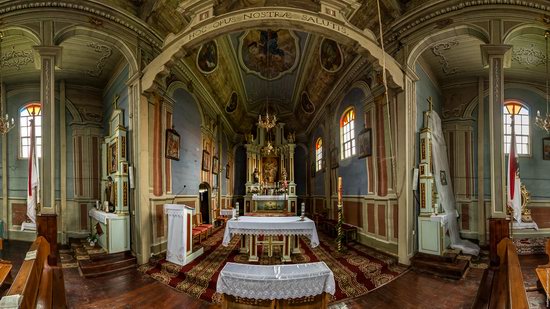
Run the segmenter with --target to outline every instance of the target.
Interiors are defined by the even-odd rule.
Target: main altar
[[[284,123],[279,123],[269,130],[258,127],[256,136],[249,134],[246,139],[247,161],[247,170],[246,193],[244,200],[244,213],[296,213],[297,207],[296,185],[294,181],[294,155],[295,147],[293,134],[288,134],[286,139],[284,133]]]

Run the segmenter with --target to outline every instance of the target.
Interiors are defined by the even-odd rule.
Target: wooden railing
[[[50,266],[48,262],[48,257],[50,253],[50,245],[44,237],[39,236],[30,247],[29,252],[36,251],[36,257],[33,259],[25,260],[22,265],[11,287],[5,295],[22,295],[23,299],[20,308],[26,309],[29,308],[66,308],[66,302],[63,275],[61,267],[54,266]]]
[[[497,250],[499,260],[499,264],[498,268],[491,268],[486,271],[483,277],[473,308],[479,308],[500,309],[504,308],[523,309],[529,309],[522,273],[516,249],[511,239],[505,238],[498,243]]]

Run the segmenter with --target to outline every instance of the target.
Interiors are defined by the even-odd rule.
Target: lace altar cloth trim
[[[255,194],[252,196],[252,200],[259,201],[282,201],[287,200],[287,195],[259,195]]]
[[[238,218],[238,220],[232,219],[227,222],[222,243],[225,247],[230,243],[231,239],[234,235],[253,235],[257,236],[261,235],[274,236],[304,235],[311,239],[311,247],[316,248],[319,244],[319,240],[315,225],[315,222],[308,218],[304,218],[304,221],[300,221],[300,217],[295,216],[289,217],[261,217],[243,216]]]
[[[217,282],[217,292],[234,296],[253,299],[288,299],[306,297],[318,295],[324,292],[334,295],[335,291],[335,282],[333,273],[324,262],[309,263],[289,265],[275,265],[269,266],[242,264],[228,262],[224,267],[220,273]]]
[[[236,209],[220,209],[220,215],[223,216],[235,216],[236,212]]]

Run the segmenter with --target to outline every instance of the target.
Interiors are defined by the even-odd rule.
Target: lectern
[[[188,264],[203,253],[203,249],[202,247],[196,251],[193,251],[193,242],[192,235],[194,207],[190,207],[186,205],[176,204],[165,204],[164,207],[165,214],[168,215],[168,239],[166,259],[168,261],[182,266]]]

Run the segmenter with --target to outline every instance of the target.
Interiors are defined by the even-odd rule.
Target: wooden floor
[[[81,277],[77,268],[64,269],[65,286],[69,308],[183,308],[187,309],[202,308],[220,308],[220,306],[210,304],[187,295],[157,281],[142,275],[135,269],[130,269],[119,273],[88,279]],[[470,308],[473,302],[484,270],[480,269],[470,269],[462,280],[458,281],[439,278],[431,275],[409,271],[400,277],[386,285],[358,298],[331,305],[330,309],[357,308],[459,308]],[[17,272],[30,243],[10,241],[5,247],[3,254],[4,258],[14,261],[13,276]]]

